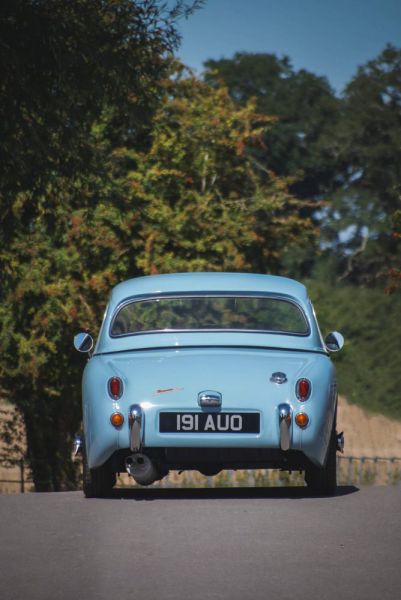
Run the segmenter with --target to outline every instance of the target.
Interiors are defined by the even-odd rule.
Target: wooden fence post
[[[20,462],[20,475],[21,479],[20,484],[20,489],[21,493],[23,493],[25,492],[24,479],[24,459],[21,459]]]

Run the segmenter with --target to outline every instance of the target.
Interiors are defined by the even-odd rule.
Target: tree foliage
[[[343,161],[348,166],[342,177],[342,183],[331,206],[325,229],[331,243],[335,243],[339,260],[338,269],[343,279],[357,283],[374,283],[376,279],[386,277],[389,268],[399,266],[401,259],[401,249],[398,238],[392,235],[392,217],[401,204],[401,50],[388,45],[377,58],[362,66],[346,88],[343,103],[343,113],[337,135]]]
[[[294,242],[301,244],[311,239],[311,224],[308,219],[300,218],[299,213],[304,203],[291,196],[288,191],[288,180],[275,176],[272,172],[261,171],[252,158],[252,149],[258,146],[270,119],[257,114],[253,102],[237,109],[224,88],[214,90],[194,77],[179,77],[169,83],[168,96],[155,118],[151,145],[148,152],[143,153],[128,148],[119,150],[119,158],[127,163],[127,196],[131,196],[134,203],[142,202],[146,214],[139,237],[142,241],[137,255],[138,267],[148,273],[189,270],[226,270],[283,271],[285,253]]]
[[[38,210],[28,229],[17,230],[3,256],[2,267],[7,279],[1,310],[2,384],[23,414],[27,432],[28,450],[37,489],[59,489],[75,485],[75,470],[69,459],[69,444],[80,423],[80,382],[82,362],[71,346],[73,334],[82,327],[97,332],[110,288],[120,280],[146,273],[188,270],[279,270],[284,268],[283,257],[291,243],[306,244],[314,237],[310,220],[298,217],[302,202],[289,195],[286,181],[271,174],[259,174],[247,149],[258,142],[268,119],[256,115],[252,104],[240,109],[234,106],[225,90],[214,90],[194,77],[181,74],[167,82],[164,99],[154,116],[148,149],[129,145],[117,146],[109,135],[108,115],[94,125],[87,141],[99,167],[89,173],[85,170],[74,177],[59,177],[49,183],[40,198],[24,192],[15,197],[15,212],[20,201],[29,205],[35,198]]]
[[[298,175],[291,188],[296,195],[309,200],[320,196],[332,186],[338,166],[337,155],[333,141],[335,129],[339,118],[339,101],[335,96],[326,79],[302,69],[296,72],[287,56],[280,58],[273,54],[236,53],[231,59],[209,60],[205,63],[205,81],[218,86],[222,82],[228,88],[233,99],[240,104],[245,104],[250,98],[255,98],[257,110],[262,114],[276,116],[276,123],[269,132],[264,150],[258,153],[259,160],[278,175],[289,176]]]
[[[372,412],[385,414],[392,418],[401,419],[401,406],[399,390],[401,385],[401,376],[399,366],[400,353],[401,321],[399,317],[401,309],[401,297],[399,293],[389,296],[383,293],[383,289],[358,286],[343,283],[334,285],[328,281],[314,279],[306,283],[316,309],[321,329],[324,334],[334,330],[341,331],[345,338],[345,346],[339,354],[333,356],[337,372],[340,393],[346,396],[349,401],[357,404]]]
[[[183,2],[178,2],[170,11],[154,0],[21,0],[5,0],[0,7],[0,140],[0,192],[2,232],[5,237],[14,229],[13,206],[15,193],[28,191],[30,201],[24,204],[20,196],[18,220],[29,224],[35,214],[36,205],[32,200],[32,192],[43,193],[49,181],[59,175],[69,177],[85,168],[89,169],[93,158],[88,136],[93,123],[107,107],[111,115],[109,135],[117,139],[128,136],[139,143],[149,122],[166,68],[165,56],[176,47],[179,39],[176,27],[176,16],[191,9]]]
[[[227,85],[233,98],[241,104],[254,96],[259,112],[278,117],[268,136],[264,149],[259,148],[256,155],[259,161],[279,175],[301,173],[290,189],[299,197],[322,201],[309,206],[309,213],[321,227],[323,245],[332,268],[341,280],[372,285],[379,279],[382,283],[391,268],[393,275],[401,260],[399,239],[392,235],[391,222],[395,211],[400,208],[401,173],[400,169],[401,117],[401,50],[388,45],[377,58],[360,67],[341,98],[336,98],[325,79],[303,70],[295,71],[287,57],[280,58],[270,54],[237,53],[230,59],[210,60],[205,63],[205,79],[215,85],[222,81]],[[312,273],[316,256],[309,256],[297,275]]]
[[[400,288],[401,284],[401,266],[399,263],[398,265],[390,268],[388,272],[388,285],[386,289],[386,293],[392,294]],[[393,220],[393,236],[399,241],[401,237],[401,209],[399,209],[394,212],[392,222]]]

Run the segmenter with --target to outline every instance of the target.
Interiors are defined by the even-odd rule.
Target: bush
[[[401,419],[401,371],[399,362],[401,331],[401,294],[386,295],[383,290],[319,282],[309,282],[308,289],[316,309],[323,336],[333,330],[339,330],[344,336],[346,341],[343,351],[333,357],[337,368],[339,387],[339,392],[347,397],[350,402],[358,404],[374,412],[378,412]]]

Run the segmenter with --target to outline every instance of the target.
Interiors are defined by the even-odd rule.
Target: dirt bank
[[[344,430],[345,438],[345,456],[377,456],[385,458],[397,457],[401,457],[401,422],[392,420],[381,415],[373,415],[356,405],[349,404],[345,399],[340,397],[339,401],[338,418],[338,431]]]

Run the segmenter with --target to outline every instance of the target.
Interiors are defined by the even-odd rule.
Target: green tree
[[[271,171],[263,170],[253,156],[253,150],[262,144],[266,129],[270,129],[271,119],[255,112],[255,104],[252,100],[243,107],[236,107],[225,88],[214,89],[191,76],[187,77],[181,73],[169,85],[170,89],[164,104],[156,114],[151,145],[148,152],[138,153],[128,148],[120,150],[120,158],[127,161],[128,172],[123,175],[129,186],[126,193],[136,202],[142,201],[146,215],[139,234],[142,244],[137,255],[138,266],[146,273],[189,270],[247,270],[259,272],[273,271],[277,273],[285,270],[285,257],[288,249],[296,243],[307,244],[313,236],[310,220],[298,217],[305,203],[294,198],[288,191],[289,179],[276,177]]]
[[[352,285],[343,282],[334,284],[315,278],[307,283],[309,292],[316,308],[320,326],[324,334],[334,330],[340,331],[345,336],[345,346],[338,355],[333,356],[337,372],[340,393],[346,396],[348,400],[374,412],[385,414],[392,418],[401,419],[401,404],[399,391],[401,384],[401,373],[399,368],[401,323],[399,316],[401,309],[401,295],[397,293],[390,296],[383,293],[383,289]]]
[[[231,59],[209,60],[205,63],[205,80],[213,85],[220,85],[221,81],[227,86],[233,99],[242,105],[252,98],[256,98],[258,112],[276,117],[276,122],[266,138],[264,150],[259,149],[258,157],[266,167],[281,176],[297,176],[291,187],[291,191],[299,197],[307,199],[318,198],[333,186],[338,166],[333,134],[337,126],[340,114],[340,102],[335,96],[326,79],[315,75],[305,70],[295,71],[287,55],[281,58],[273,54],[236,53]]]
[[[61,179],[46,189],[45,195],[52,198],[52,208],[45,202],[29,233],[16,233],[10,244],[4,263],[8,270],[8,288],[2,291],[0,343],[2,356],[0,371],[1,382],[7,398],[21,411],[25,423],[27,439],[27,453],[37,490],[57,490],[74,488],[77,484],[77,473],[70,459],[73,434],[80,429],[80,375],[83,366],[81,357],[72,350],[72,335],[81,327],[96,330],[110,285],[118,276],[118,258],[115,259],[115,273],[106,271],[107,257],[118,250],[113,239],[113,210],[107,210],[109,188],[104,177],[86,176],[72,181]],[[91,204],[93,215],[84,223],[80,221],[81,210],[73,210],[78,202]],[[102,279],[97,275],[103,266]]]
[[[143,148],[167,68],[166,57],[178,43],[176,19],[201,3],[176,2],[171,11],[155,0],[18,0],[3,2],[0,11],[0,134],[2,142],[0,150],[0,343],[1,347],[0,388],[23,415],[27,430],[28,453],[37,489],[56,489],[76,485],[76,473],[69,459],[69,441],[80,420],[78,372],[82,363],[70,350],[72,330],[80,323],[91,325],[98,322],[98,307],[92,298],[98,298],[102,291],[97,285],[96,274],[105,262],[107,242],[112,242],[111,224],[102,240],[96,236],[103,230],[96,219],[81,225],[80,242],[94,241],[86,264],[80,257],[82,248],[69,243],[79,219],[79,210],[90,205],[102,215],[115,198],[114,188],[107,171],[107,154],[112,144],[128,141]],[[118,256],[113,263],[117,274],[109,274],[111,283],[118,277]],[[85,281],[85,295],[80,293],[79,280]],[[96,132],[95,121],[103,123],[101,134]]]
[[[390,294],[394,293],[401,285],[401,269],[399,265],[390,268],[387,274],[389,278],[388,285],[385,291]],[[395,211],[392,218],[393,224],[393,236],[399,241],[401,237],[401,209]]]
[[[4,0],[0,10],[0,204],[1,234],[6,244],[15,227],[25,224],[29,227],[38,207],[31,193],[27,204],[19,196],[18,223],[14,219],[15,194],[25,191],[43,193],[49,181],[60,175],[69,177],[80,171],[91,168],[92,152],[88,137],[93,123],[107,106],[109,111],[109,135],[118,140],[122,135],[141,141],[158,97],[158,91],[166,70],[165,56],[177,46],[179,39],[175,20],[192,9],[181,0],[169,11],[156,0],[8,0]]]
[[[343,103],[343,113],[337,135],[337,143],[347,170],[341,175],[341,186],[327,216],[325,232],[331,244],[336,247],[341,277],[357,283],[375,283],[378,278],[386,276],[389,268],[399,266],[401,257],[399,239],[392,235],[392,220],[394,212],[400,209],[401,191],[401,50],[388,45],[377,58],[362,66],[346,88]]]
[[[256,115],[252,104],[236,109],[225,90],[214,90],[205,84],[181,73],[167,82],[164,100],[154,116],[151,139],[147,150],[128,145],[117,146],[110,136],[107,115],[92,130],[88,140],[99,167],[96,171],[79,173],[72,178],[59,177],[48,185],[30,230],[16,231],[2,264],[7,269],[8,285],[2,295],[0,344],[2,349],[1,381],[11,400],[22,411],[27,429],[28,450],[37,489],[64,489],[76,485],[76,473],[69,459],[70,443],[80,421],[80,380],[83,366],[81,357],[72,348],[72,335],[82,327],[97,332],[110,288],[120,280],[140,274],[181,270],[283,270],[282,258],[291,243],[309,243],[314,234],[310,220],[299,217],[301,202],[289,194],[286,181],[271,174],[259,173],[248,150],[258,143],[267,119]],[[16,197],[15,204],[31,201],[24,191],[24,198]]]

